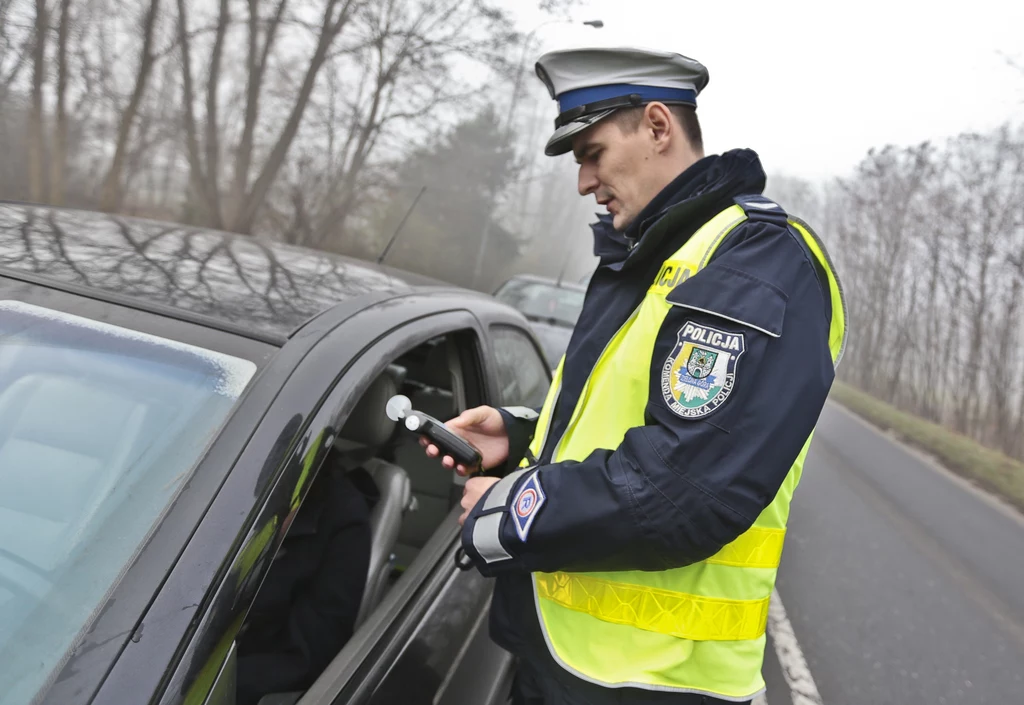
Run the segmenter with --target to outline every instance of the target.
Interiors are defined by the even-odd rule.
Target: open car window
[[[17,301],[0,301],[0,691],[12,705],[29,702],[58,666],[167,509],[257,370],[253,361]]]
[[[445,421],[469,406],[485,403],[482,348],[478,332],[472,328],[438,329],[438,325],[474,320],[460,315],[436,317],[407,325],[379,344],[387,353],[364,351],[324,405],[323,414],[338,406],[346,409],[323,463],[315,468],[306,494],[261,585],[237,639],[237,678],[239,703],[257,702],[264,697],[279,702],[294,702],[310,687],[342,649],[359,654],[351,659],[339,657],[339,667],[368,665],[374,660],[395,658],[382,653],[401,645],[403,637],[379,644],[382,623],[402,622],[391,628],[414,631],[424,615],[408,615],[410,599],[435,581],[435,573],[455,572],[455,563],[447,553],[458,535],[454,514],[462,491],[453,473],[426,456],[416,437],[385,414],[386,401],[398,392],[409,397],[414,407]],[[451,662],[468,638],[488,594],[482,579],[450,599],[469,608],[465,614],[444,616],[443,642],[432,643],[429,669],[438,668],[444,653]],[[347,399],[345,389],[358,388],[358,400]],[[439,688],[444,673],[423,688]],[[409,651],[400,668],[411,668]],[[291,641],[303,644],[301,657]]]

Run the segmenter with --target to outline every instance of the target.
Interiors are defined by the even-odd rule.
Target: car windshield
[[[4,704],[29,703],[64,658],[169,506],[255,372],[253,362],[83,318],[15,301],[0,301],[0,691]]]
[[[528,318],[553,322],[568,326],[574,326],[580,314],[585,292],[540,282],[524,281],[510,281],[496,294],[496,298],[516,308]]]

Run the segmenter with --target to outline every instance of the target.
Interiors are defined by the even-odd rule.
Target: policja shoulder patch
[[[743,334],[723,331],[687,321],[679,331],[676,344],[663,366],[661,385],[663,398],[671,411],[681,417],[689,419],[698,419],[708,416],[723,405],[734,388],[737,363],[739,358],[745,351],[745,338]]]

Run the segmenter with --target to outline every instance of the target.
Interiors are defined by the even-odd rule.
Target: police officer
[[[599,264],[591,279],[582,312],[542,410],[472,408],[448,424],[482,450],[484,468],[497,468],[499,477],[471,477],[464,487],[462,547],[482,574],[497,577],[491,612],[491,638],[519,658],[513,702],[530,704],[748,702],[765,689],[761,673],[768,608],[783,547],[790,502],[844,345],[847,316],[835,268],[811,228],[762,195],[766,177],[757,155],[746,148],[704,157],[695,99],[709,81],[705,66],[679,54],[626,49],[583,49],[551,52],[540,58],[535,69],[560,110],[545,154],[573,153],[579,165],[578,191],[608,208],[592,227]],[[427,454],[437,458],[439,450],[424,440]]]

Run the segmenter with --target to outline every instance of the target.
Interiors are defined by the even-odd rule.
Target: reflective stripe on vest
[[[734,600],[723,598],[712,598],[629,584],[593,577],[582,579],[568,573],[538,574],[537,583],[539,595],[570,609],[601,617],[603,621],[634,626],[640,629],[690,640],[744,640],[755,639],[765,632],[770,598],[751,600]]]
[[[536,604],[543,632],[553,657],[560,665],[585,680],[601,684],[704,693],[724,699],[747,700],[765,687],[760,673],[768,606],[782,552],[790,503],[811,441],[809,436],[773,502],[760,515],[751,528],[712,557],[694,565],[662,571],[636,571],[533,574]],[[552,461],[581,460],[598,448],[616,449],[630,428],[644,425],[654,341],[672,305],[664,298],[675,287],[704,268],[730,232],[747,218],[742,206],[735,205],[717,214],[664,262],[642,302],[601,353],[580,394],[564,434],[552,447]],[[841,288],[825,249],[806,223],[789,221],[827,273],[833,312],[829,340],[834,363],[841,357],[846,337],[846,311]],[[561,386],[564,357],[558,366],[538,422],[531,453],[541,458]],[[613,407],[616,414],[601,413]]]

